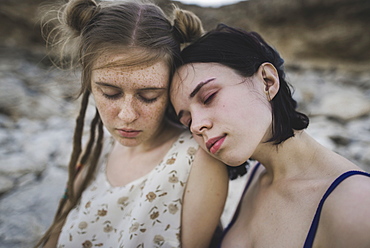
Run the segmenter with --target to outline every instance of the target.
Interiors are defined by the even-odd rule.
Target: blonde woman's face
[[[100,57],[97,61],[95,68],[92,73],[92,78],[91,87],[95,102],[104,125],[114,138],[124,146],[136,146],[156,138],[160,131],[163,124],[166,110],[169,100],[168,94],[169,80],[169,69],[164,61],[157,62],[149,66],[148,65],[129,67],[125,67],[99,68],[103,65],[124,59],[126,55],[115,55],[107,57]]]

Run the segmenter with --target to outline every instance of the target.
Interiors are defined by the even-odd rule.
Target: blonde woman
[[[225,202],[227,187],[227,174],[225,166],[200,149],[189,132],[172,120],[168,94],[170,79],[173,72],[173,63],[179,59],[180,43],[189,41],[202,34],[202,26],[198,18],[189,12],[175,9],[172,23],[155,4],[132,2],[102,2],[98,4],[92,0],[71,0],[62,9],[60,28],[68,32],[58,36],[69,43],[61,44],[77,44],[78,61],[82,68],[81,91],[82,99],[81,108],[75,131],[73,151],[69,167],[69,179],[65,199],[62,200],[54,222],[39,244],[45,247],[128,247],[208,247],[213,233],[217,226]],[[90,94],[94,100],[97,110],[96,115],[91,124],[90,139],[84,150],[81,144],[84,118]],[[109,133],[109,137],[104,139],[104,127]]]

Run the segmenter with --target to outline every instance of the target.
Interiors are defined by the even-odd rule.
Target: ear
[[[275,67],[271,63],[265,62],[260,66],[259,70],[261,74],[264,84],[264,91],[268,97],[269,101],[273,99],[276,95],[278,92],[280,85],[280,83],[278,73]]]

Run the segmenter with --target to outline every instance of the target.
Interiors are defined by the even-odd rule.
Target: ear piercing
[[[271,101],[271,98],[268,90],[266,90],[264,91],[269,102]]]
[[[269,102],[271,101],[271,97],[270,96],[268,86],[266,82],[265,85],[265,90],[264,91]],[[264,79],[265,83],[267,80],[265,77]]]

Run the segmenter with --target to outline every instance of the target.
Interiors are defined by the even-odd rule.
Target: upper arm
[[[326,237],[326,242],[332,247],[354,247],[361,248],[370,247],[370,178],[356,175],[347,179],[328,197],[327,202],[325,202],[319,227],[322,223],[321,233],[321,237]]]
[[[194,160],[184,195],[181,230],[182,247],[187,248],[208,247],[215,229],[219,223],[226,199],[228,188],[228,176],[226,166],[221,162],[213,158],[203,150],[199,149]]]

